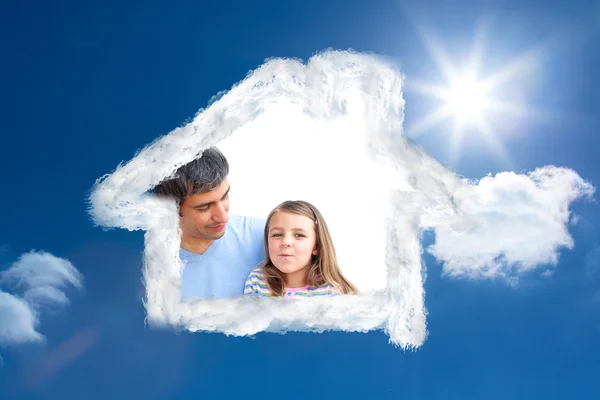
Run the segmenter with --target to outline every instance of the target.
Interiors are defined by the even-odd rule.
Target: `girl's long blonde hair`
[[[327,283],[332,285],[343,294],[354,294],[358,292],[353,284],[348,281],[340,271],[333,243],[328,229],[322,214],[312,205],[305,201],[285,201],[272,210],[267,218],[264,233],[264,243],[266,258],[262,265],[267,286],[273,296],[283,296],[285,285],[285,275],[275,267],[270,258],[268,246],[269,224],[274,214],[278,212],[287,212],[308,217],[315,222],[316,246],[318,254],[312,256],[309,267],[308,284],[312,287],[317,287]]]

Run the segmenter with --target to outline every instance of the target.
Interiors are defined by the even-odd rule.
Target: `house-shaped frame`
[[[426,335],[421,246],[417,235],[420,211],[410,208],[411,196],[424,196],[417,190],[398,190],[391,194],[395,202],[406,207],[391,207],[387,220],[387,243],[385,261],[387,268],[387,284],[385,290],[365,295],[293,300],[240,298],[225,300],[180,301],[179,222],[177,207],[174,202],[158,199],[147,192],[179,168],[201,155],[203,150],[222,141],[243,125],[255,119],[276,104],[293,104],[315,117],[346,113],[350,101],[362,108],[363,116],[370,130],[370,146],[373,156],[393,167],[393,148],[404,147],[414,153],[419,151],[401,137],[404,101],[402,97],[403,76],[393,64],[379,57],[347,51],[327,51],[315,55],[305,64],[293,59],[275,59],[269,60],[226,93],[216,98],[189,123],[156,140],[137,153],[129,162],[119,165],[113,173],[102,177],[96,183],[90,196],[90,213],[95,223],[101,226],[145,231],[145,245],[143,275],[146,288],[145,306],[150,325],[168,325],[193,331],[216,331],[232,335],[252,335],[258,332],[313,331],[336,330],[364,332],[382,328],[389,336],[391,342],[404,348],[420,347]]]

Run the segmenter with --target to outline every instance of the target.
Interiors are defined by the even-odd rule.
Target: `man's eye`
[[[196,210],[198,210],[200,212],[206,212],[208,209],[208,207],[204,207],[200,208],[196,208]]]

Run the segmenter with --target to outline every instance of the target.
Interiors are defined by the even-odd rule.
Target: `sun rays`
[[[536,64],[538,52],[532,51],[511,60],[499,70],[491,74],[483,74],[482,67],[484,56],[484,50],[482,34],[475,35],[474,42],[466,61],[460,64],[453,61],[442,44],[431,34],[425,34],[421,31],[423,41],[431,58],[444,80],[444,84],[435,84],[427,81],[407,79],[406,90],[427,96],[437,101],[437,106],[430,112],[410,125],[407,130],[407,135],[415,138],[437,127],[447,131],[450,136],[449,162],[454,165],[460,156],[462,144],[467,133],[474,132],[485,137],[494,152],[512,167],[513,163],[498,136],[498,127],[491,122],[492,118],[497,121],[506,118],[515,118],[526,113],[538,113],[522,102],[502,98],[506,87],[518,85],[518,80]]]

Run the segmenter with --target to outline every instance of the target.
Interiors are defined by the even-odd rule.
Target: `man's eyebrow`
[[[229,193],[231,189],[231,186],[229,186],[226,192],[221,199],[221,200],[225,198]]]
[[[207,203],[203,203],[196,205],[190,207],[192,208],[202,208],[210,205],[214,203],[215,202],[208,202]],[[221,200],[225,198],[229,193],[231,189],[231,185],[227,190],[225,194],[222,196]]]

